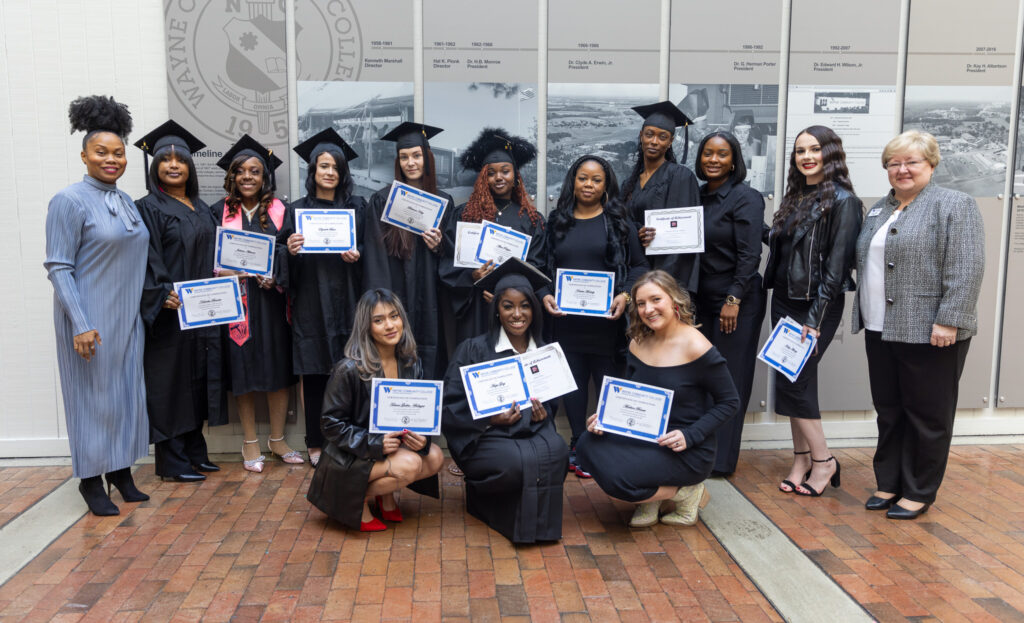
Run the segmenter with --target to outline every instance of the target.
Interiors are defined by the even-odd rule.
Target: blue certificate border
[[[606,377],[602,390],[597,413],[597,422],[602,430],[644,440],[655,441],[667,430],[672,400],[672,395],[668,390],[641,385],[627,381],[613,379]],[[655,435],[623,427],[604,423],[604,413],[608,392],[616,386],[658,395],[665,399],[665,407],[660,419],[659,434]]]
[[[221,268],[242,272],[249,275],[255,275],[264,277],[268,277],[272,276],[276,243],[273,236],[229,228],[219,227],[217,232],[215,266]],[[266,241],[267,237],[271,238],[270,243],[270,251],[267,271],[261,271],[253,270],[252,267],[235,266],[226,264],[222,261],[222,237],[227,234],[236,235],[242,237],[258,239]]]
[[[606,274],[601,272],[565,269],[558,269],[557,275],[556,292],[556,304],[560,310],[567,312],[592,316],[607,317],[609,313],[614,297],[613,287],[608,287],[608,296],[606,308],[602,311],[564,306],[562,302],[562,279],[567,276],[580,276],[595,277],[606,279],[613,284],[614,275]]]
[[[816,338],[810,334],[807,336],[811,343],[803,358],[795,369],[787,368],[782,363],[767,356],[768,349],[781,332],[786,328],[798,334],[802,332],[802,327],[781,319],[780,321],[772,331],[759,353],[761,359],[780,372],[795,379],[799,375],[814,349]]]
[[[241,292],[237,278],[232,276],[200,280],[196,280],[178,283],[176,291],[182,287],[193,287],[211,285],[223,283],[231,283],[236,305],[236,314],[234,318],[206,319],[190,321],[186,316],[185,309],[183,305],[178,309],[179,320],[181,324],[190,329],[214,325],[242,322],[246,319],[244,307],[242,303]]]
[[[401,191],[420,196],[434,203],[438,206],[437,213],[432,227],[437,228],[442,220],[443,214],[447,206],[447,200],[441,197],[437,196],[403,183],[396,181],[392,185],[381,218],[382,221],[387,223],[418,234],[423,234],[425,231],[412,226],[407,223],[393,219],[390,215],[394,198],[397,192]]]
[[[304,233],[300,217],[303,215],[336,215],[341,214],[348,217],[350,236],[354,243],[358,243],[356,236],[356,224],[355,211],[350,209],[314,209],[300,208],[295,210],[295,224],[296,232],[302,234],[307,240],[303,245],[302,250],[309,252],[344,252],[357,248],[357,244],[347,247],[343,247],[307,244],[309,239]]]
[[[511,228],[488,222],[481,228],[480,237],[476,251],[474,255],[474,259],[482,264],[487,262],[479,256],[488,231],[499,231],[505,233],[521,240],[525,243],[522,254],[518,259],[525,261],[529,251],[530,236]]]
[[[442,384],[423,381],[392,379],[377,379],[377,383],[373,389],[372,403],[373,407],[370,414],[371,427],[384,431],[391,432],[407,430],[422,434],[433,435],[439,434],[442,409]],[[381,389],[386,387],[432,387],[435,391],[435,408],[433,424],[432,428],[381,426],[378,421],[378,396]]]
[[[469,377],[472,373],[500,366],[509,366],[513,365],[518,369],[524,395],[526,399],[518,403],[522,407],[529,403],[530,394],[525,378],[525,373],[521,362],[516,358],[505,358],[486,362],[466,367],[462,375],[463,385],[471,406],[472,411],[482,417],[498,414],[503,412],[512,406],[512,402],[485,410],[479,410],[475,394],[472,390],[472,385],[469,381]]]

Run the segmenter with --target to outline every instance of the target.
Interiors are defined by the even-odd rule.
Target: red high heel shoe
[[[370,532],[383,531],[387,529],[387,526],[379,519],[374,516],[370,522],[361,522],[360,529],[361,532]]]
[[[403,522],[403,517],[396,500],[396,507],[391,510],[384,510],[382,501],[384,496],[376,496],[375,499],[379,513],[382,519],[392,522]]]

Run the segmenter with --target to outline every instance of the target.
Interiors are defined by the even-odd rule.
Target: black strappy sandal
[[[787,479],[783,479],[778,488],[780,492],[787,493],[795,493],[798,485]],[[798,455],[810,454],[810,450],[802,452],[798,452],[794,451],[793,454]],[[804,477],[804,481],[810,476],[811,470],[808,470]],[[789,486],[791,488],[789,490],[783,489],[783,485]]]
[[[811,458],[812,462],[817,463],[826,463],[830,461],[835,461],[836,469],[828,484],[835,488],[840,488],[840,478],[841,464],[831,455],[828,459],[818,460]],[[823,494],[828,485],[824,486],[821,491],[817,491],[807,483],[805,477],[805,481],[799,485],[810,492],[806,493],[802,492],[798,489],[793,489],[797,495],[813,497],[818,497]]]

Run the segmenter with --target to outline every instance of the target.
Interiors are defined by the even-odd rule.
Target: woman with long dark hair
[[[288,325],[285,295],[281,289],[288,286],[287,252],[281,232],[284,224],[286,207],[275,195],[274,171],[282,162],[272,152],[247,135],[243,135],[216,164],[226,171],[224,186],[227,196],[211,208],[215,219],[224,227],[277,236],[273,274],[268,277],[246,277],[243,282],[243,300],[246,310],[246,321],[229,325],[228,355],[231,390],[236,398],[239,418],[243,429],[243,468],[253,472],[263,472],[265,457],[261,454],[255,421],[255,394],[265,394],[269,411],[270,427],[269,449],[286,463],[299,464],[305,462],[300,454],[289,447],[284,438],[284,433],[290,386],[295,383],[291,360],[291,331]]]
[[[365,220],[365,236],[362,259],[364,288],[381,288],[390,290],[406,303],[409,315],[409,330],[415,335],[424,378],[439,379],[444,373],[447,359],[440,297],[439,264],[448,251],[442,234],[451,216],[453,202],[451,197],[437,188],[435,160],[428,140],[443,131],[439,128],[405,121],[380,139],[395,142],[394,176],[396,180],[448,200],[441,224],[419,236],[381,221],[390,190],[390,185],[379,190],[370,198]]]
[[[458,222],[478,223],[487,220],[531,236],[526,262],[542,270],[545,268],[545,236],[543,216],[538,213],[525,186],[519,170],[536,157],[536,148],[524,138],[513,136],[499,128],[484,128],[476,139],[462,154],[461,161],[464,169],[478,171],[472,193],[466,203],[458,207],[445,232],[446,244],[454,250]],[[453,253],[441,263],[440,275],[449,292],[454,312],[457,344],[487,331],[490,293],[474,284],[496,267],[491,261],[476,269],[455,267]]]
[[[775,376],[775,412],[790,417],[795,459],[792,468],[779,487],[782,492],[819,497],[830,483],[834,487],[840,486],[840,466],[828,450],[821,423],[817,389],[817,368],[841,321],[844,304],[844,293],[855,288],[851,273],[854,264],[855,246],[862,220],[862,203],[855,195],[850,180],[841,138],[828,127],[811,125],[797,135],[791,155],[786,191],[770,227],[763,227],[769,251],[763,282],[766,288],[774,288],[771,305],[772,325],[787,315],[803,325],[803,334],[817,336],[817,346],[794,383],[778,372]]]
[[[590,474],[576,465],[573,447],[580,434],[584,433],[590,381],[599,389],[606,375],[617,376],[621,370],[625,323],[622,317],[629,300],[629,291],[634,281],[648,269],[647,263],[635,229],[618,197],[618,184],[610,164],[598,156],[584,155],[571,165],[564,179],[557,205],[548,218],[547,274],[556,276],[558,268],[610,272],[614,273],[614,296],[609,318],[577,316],[570,317],[559,309],[554,295],[546,291],[542,292],[542,300],[546,310],[553,315],[553,339],[561,343],[578,389],[562,398],[572,431],[570,446],[570,467],[579,477],[588,478]]]
[[[696,301],[698,327],[725,358],[740,397],[738,411],[720,427],[717,436],[718,446],[713,473],[722,477],[735,471],[746,410],[750,398],[761,325],[765,311],[765,297],[758,274],[761,255],[761,235],[763,223],[764,201],[759,192],[745,184],[746,168],[739,140],[728,132],[712,132],[704,137],[697,148],[697,177],[705,182],[700,191],[704,215],[705,250],[700,260],[700,278]]]
[[[638,233],[640,242],[645,248],[654,240],[655,230],[645,226],[645,211],[699,205],[699,184],[692,171],[677,162],[672,147],[676,127],[687,127],[692,121],[672,102],[664,101],[659,103],[632,108],[644,119],[638,139],[637,159],[629,175],[623,183],[621,197]],[[699,276],[699,259],[697,254],[668,254],[652,256],[649,261],[652,268],[665,270],[675,278],[683,288],[692,293],[697,291]]]
[[[81,158],[87,170],[83,180],[61,190],[50,200],[46,220],[46,257],[44,265],[54,289],[53,309],[59,373],[74,477],[81,479],[78,489],[94,515],[119,515],[119,510],[109,496],[110,485],[116,486],[127,503],[150,499],[136,488],[130,470],[132,463],[148,454],[148,432],[143,368],[144,328],[139,305],[144,285],[149,234],[129,196],[115,185],[126,169],[125,138],[133,127],[128,107],[107,96],[92,96],[75,99],[68,108],[72,131],[84,131]]]
[[[155,474],[182,482],[196,482],[205,479],[201,472],[219,471],[218,467],[210,461],[202,431],[204,420],[212,426],[227,423],[226,397],[223,386],[223,327],[217,326],[181,331],[177,311],[181,305],[173,283],[213,277],[216,224],[208,206],[199,196],[198,178],[192,155],[205,145],[173,120],[161,125],[134,144],[151,160],[146,179],[149,194],[135,202],[150,233],[149,257],[142,301],[142,316],[148,327],[144,360],[151,441],[155,448]]]
[[[301,377],[306,430],[305,441],[311,464],[317,465],[323,443],[320,420],[323,395],[331,368],[342,359],[354,317],[355,305],[362,291],[358,248],[337,254],[302,253],[305,237],[295,231],[296,209],[349,210],[355,222],[357,247],[362,244],[366,206],[366,200],[353,194],[354,185],[348,163],[359,156],[332,128],[327,128],[295,147],[294,151],[309,164],[305,185],[306,195],[291,204],[282,232],[287,241],[289,278],[288,285],[291,306],[292,352],[293,373]]]
[[[423,379],[415,340],[408,328],[409,320],[401,301],[389,290],[371,289],[360,298],[356,308],[352,332],[345,348],[345,358],[333,368],[324,396],[321,426],[326,440],[322,458],[310,483],[307,499],[326,514],[349,528],[364,531],[382,531],[387,526],[371,513],[369,502],[375,500],[378,513],[386,521],[399,522],[404,518],[393,494],[406,486],[421,494],[439,498],[438,472],[444,460],[442,451],[430,438],[417,433],[400,431],[383,434],[369,432],[372,379],[377,378]]]
[[[545,405],[533,397],[529,406],[522,409],[515,405],[504,413],[481,419],[473,419],[460,372],[461,367],[525,353],[543,345],[543,314],[534,290],[551,282],[543,273],[512,257],[485,277],[482,285],[493,293],[489,316],[491,326],[485,333],[462,342],[455,351],[445,379],[445,395],[442,428],[453,459],[465,474],[466,505],[468,512],[515,543],[559,540],[561,536],[563,484],[567,470],[568,448],[556,431],[553,418],[555,402]]]

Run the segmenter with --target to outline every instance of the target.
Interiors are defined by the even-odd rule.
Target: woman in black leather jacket
[[[365,531],[386,530],[385,524],[371,514],[368,501],[375,499],[379,516],[388,521],[402,521],[402,515],[393,493],[406,486],[421,494],[439,497],[438,473],[443,461],[443,453],[429,438],[412,432],[369,433],[370,392],[373,378],[422,378],[422,371],[413,336],[405,328],[408,324],[407,315],[399,299],[387,289],[372,289],[362,296],[356,308],[353,329],[345,349],[345,359],[335,365],[325,391],[322,408],[321,427],[326,443],[309,488],[307,499],[329,516],[350,528]]]
[[[818,497],[830,483],[835,487],[840,486],[840,466],[829,451],[822,429],[817,390],[817,366],[840,324],[844,305],[844,292],[855,289],[851,273],[854,261],[855,245],[862,221],[862,203],[855,195],[850,180],[841,138],[825,126],[810,126],[797,135],[790,161],[786,192],[770,228],[764,227],[769,256],[764,276],[765,288],[774,288],[771,306],[772,325],[787,315],[803,325],[803,333],[818,337],[817,347],[794,383],[776,373],[775,412],[790,417],[794,448],[794,463],[789,473],[779,486],[780,491]]]

